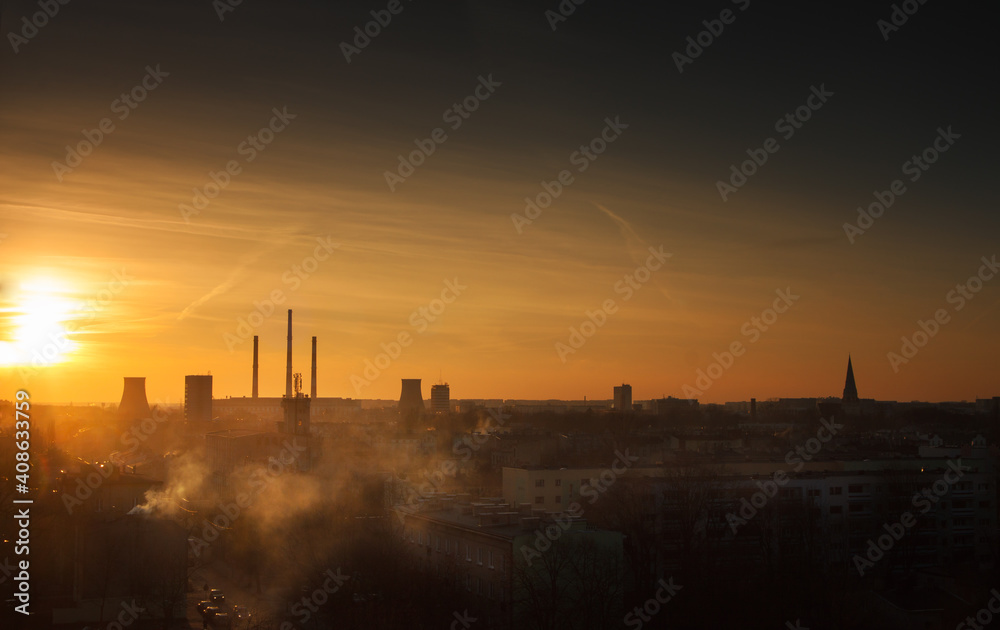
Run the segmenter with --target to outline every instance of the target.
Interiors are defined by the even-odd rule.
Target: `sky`
[[[252,334],[260,337],[261,396],[284,393],[285,309],[294,309],[294,360],[308,387],[310,336],[318,337],[319,396],[398,399],[401,377],[450,382],[452,398],[608,399],[615,384],[630,383],[636,400],[665,396],[696,397],[706,402],[841,394],[850,354],[861,397],[885,400],[967,400],[998,395],[1000,291],[987,264],[997,252],[995,79],[992,38],[979,5],[935,3],[898,5],[780,4],[745,1],[651,8],[599,1],[425,4],[418,2],[71,2],[27,25],[41,5],[22,1],[0,3],[0,399],[25,387],[38,402],[117,402],[125,376],[146,376],[150,402],[182,401],[184,375],[212,373],[216,397],[250,395]],[[867,223],[857,212],[880,197],[891,204]]]

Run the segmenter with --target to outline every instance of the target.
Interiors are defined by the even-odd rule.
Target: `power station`
[[[124,387],[122,397],[118,409],[118,421],[124,423],[133,423],[150,417],[151,413],[145,390],[145,377],[124,377]]]

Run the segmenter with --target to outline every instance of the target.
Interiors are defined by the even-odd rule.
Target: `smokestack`
[[[286,374],[286,389],[285,396],[291,398],[292,396],[292,314],[292,310],[288,308],[287,341],[287,351]]]
[[[312,336],[312,351],[311,374],[311,398],[315,399],[317,395],[317,336]]]
[[[258,372],[259,368],[258,361],[258,336],[255,335],[253,339],[253,362],[252,367],[253,371],[252,380],[252,398],[258,398]]]

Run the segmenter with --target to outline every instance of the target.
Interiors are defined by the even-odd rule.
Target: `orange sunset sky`
[[[750,28],[768,29],[765,6],[746,10],[746,31],[733,31],[680,74],[669,57],[698,26],[699,13],[664,24],[637,25],[633,42],[601,42],[600,10],[575,15],[553,33],[538,10],[465,6],[442,21],[414,2],[349,64],[338,47],[367,16],[367,4],[339,12],[318,3],[291,4],[279,14],[246,2],[221,22],[207,3],[149,8],[123,4],[116,8],[69,5],[15,54],[9,45],[0,58],[0,399],[26,387],[36,402],[118,401],[124,376],[146,376],[149,402],[180,403],[185,374],[213,373],[215,397],[250,395],[252,340],[231,343],[240,321],[277,290],[285,300],[260,326],[261,396],[284,393],[285,308],[295,311],[295,368],[308,381],[310,336],[319,337],[319,396],[398,398],[401,378],[423,378],[425,396],[441,374],[455,398],[611,398],[613,384],[630,383],[636,400],[677,395],[735,341],[747,349],[699,398],[704,402],[841,394],[850,352],[861,397],[888,400],[965,400],[999,395],[1000,279],[989,281],[957,312],[946,296],[998,251],[990,106],[964,73],[942,60],[886,83],[876,63],[833,67],[822,57],[809,67],[766,47],[749,59]],[[726,202],[715,184],[770,135],[782,147]],[[897,177],[908,189],[853,245],[842,228]],[[950,124],[961,136],[918,181],[907,180],[900,167]],[[914,358],[894,371],[886,357],[940,308],[951,318]],[[393,192],[385,174],[439,126],[449,137]],[[775,120],[798,107],[821,82],[834,95],[787,141],[775,132]],[[619,308],[591,338],[562,362],[556,346],[609,298]],[[107,116],[116,126],[81,164],[58,179],[52,166]],[[511,218],[565,168],[574,175],[559,197],[519,232]],[[178,209],[233,159],[241,172],[189,222]],[[376,380],[358,391],[350,380],[403,331],[414,339]],[[582,173],[570,158],[617,116],[628,126]],[[787,288],[800,298],[753,342],[740,329]],[[456,130],[442,116],[490,75],[500,84]],[[628,300],[615,284],[646,262],[650,246],[673,254]],[[275,107],[295,116],[251,162],[239,144],[270,122]],[[466,287],[422,333],[410,318],[455,279]],[[123,120],[111,108],[157,64],[167,74]],[[339,246],[306,277],[290,278],[326,237]],[[38,370],[24,368],[55,334],[69,340],[57,357]],[[31,3],[4,8],[4,35]],[[894,55],[924,55],[901,37]],[[872,50],[886,45],[875,30]]]

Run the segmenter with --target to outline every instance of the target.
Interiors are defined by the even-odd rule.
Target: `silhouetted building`
[[[213,377],[209,375],[186,375],[185,380],[185,391],[184,406],[185,420],[189,422],[204,422],[212,419],[212,397]]]
[[[433,413],[447,413],[450,408],[450,389],[448,383],[433,385],[431,389],[431,409]]]
[[[401,394],[398,406],[399,413],[405,418],[413,414],[421,415],[425,410],[421,387],[421,379],[401,379],[402,383]]]
[[[308,435],[310,424],[310,407],[311,399],[298,392],[294,397],[282,399],[281,403],[283,411],[283,433],[299,435]]]
[[[631,411],[632,407],[632,390],[631,385],[623,384],[620,386],[614,386],[614,407],[615,411],[624,412]]]
[[[142,420],[150,417],[151,413],[145,391],[145,377],[124,377],[124,387],[122,397],[118,409],[118,419],[122,422],[129,423]]]
[[[855,404],[859,402],[858,393],[856,386],[851,359],[850,355],[849,358],[846,379],[843,395],[843,402],[848,403]]]

